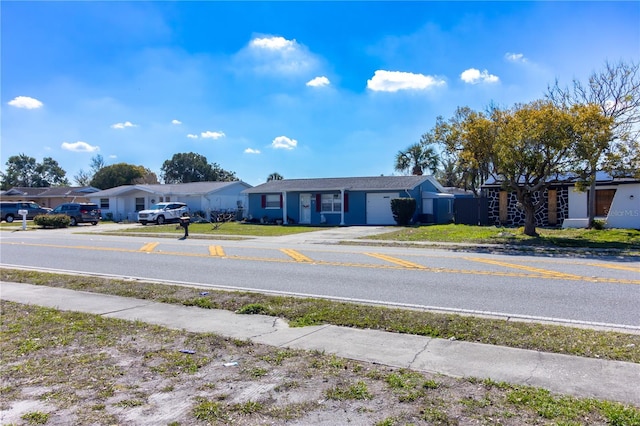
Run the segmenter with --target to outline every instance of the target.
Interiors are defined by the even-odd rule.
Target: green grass
[[[108,294],[204,308],[214,307],[235,312],[256,313],[286,318],[292,326],[327,324],[418,335],[497,345],[555,353],[640,363],[640,335],[506,320],[390,308],[317,299],[276,296],[257,293],[222,291],[207,289],[209,293],[205,298],[199,294],[204,289],[91,277],[84,277],[0,268],[0,280],[10,282],[20,282]],[[12,350],[29,352],[48,343],[48,339],[26,340]],[[276,366],[291,355],[290,351],[280,350],[264,360]],[[110,340],[110,334],[100,335],[102,340]],[[73,337],[64,335],[58,338],[65,340]],[[167,367],[168,374],[176,369]],[[203,298],[212,303],[202,303]]]
[[[194,223],[189,226],[189,234],[199,235],[244,236],[281,236],[315,231],[324,229],[328,227],[299,226],[295,225],[266,225],[235,222],[227,222],[219,225],[218,229],[214,229],[214,224],[208,223]],[[175,224],[157,225],[150,224],[145,226],[137,225],[132,225],[131,227],[116,231],[109,231],[109,233],[120,234],[137,234],[141,233],[150,234],[160,234],[164,233],[175,234],[183,234],[184,230]]]
[[[472,243],[477,244],[501,244],[552,247],[606,248],[617,249],[640,249],[640,230],[614,229],[597,230],[593,229],[557,229],[537,228],[538,237],[531,237],[524,234],[521,228],[509,228],[490,226],[450,225],[436,225],[413,227],[405,227],[388,233],[367,237],[365,239],[408,242]]]

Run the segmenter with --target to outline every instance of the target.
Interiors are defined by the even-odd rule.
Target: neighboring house
[[[431,176],[380,176],[375,177],[293,179],[273,180],[243,191],[249,197],[248,218],[262,221],[284,223],[343,225],[395,225],[391,209],[391,199],[409,197],[416,199],[417,208],[413,220],[425,223],[449,223],[453,217],[453,195],[446,193],[443,187]]]
[[[89,202],[90,194],[100,191],[98,188],[90,187],[14,187],[1,193],[0,198],[4,201],[32,201],[37,203],[43,207],[54,208],[60,204],[67,202]]]
[[[628,178],[615,178],[603,172],[598,172],[596,176],[596,218],[606,222],[606,227],[617,228],[640,229],[640,179]],[[536,199],[542,197],[542,201],[536,212],[536,226],[586,227],[588,223],[588,190],[578,191],[575,185],[575,181],[565,178],[560,178],[550,182],[549,187],[540,193]],[[517,206],[516,193],[504,190],[499,182],[492,180],[484,184],[482,188],[488,200],[488,206],[489,224],[497,224],[511,226],[519,226],[524,224],[524,211]]]
[[[240,192],[252,186],[242,181],[222,182],[215,182],[196,182],[180,184],[146,184],[126,185],[104,190],[91,194],[91,201],[98,204],[101,209],[103,217],[119,221],[125,220],[137,221],[137,212],[146,209],[158,202],[177,201],[186,203],[192,212],[204,212],[208,220],[212,211],[234,211],[246,208],[246,196]]]

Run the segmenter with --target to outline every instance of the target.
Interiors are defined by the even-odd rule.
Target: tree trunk
[[[529,236],[536,237],[539,235],[536,231],[535,208],[533,201],[530,194],[525,194],[522,199],[521,203],[524,210],[525,216],[524,234]]]
[[[588,228],[592,228],[594,221],[595,217],[596,203],[596,188],[595,175],[591,181],[588,194]]]

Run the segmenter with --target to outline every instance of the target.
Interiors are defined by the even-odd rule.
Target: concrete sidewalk
[[[34,285],[2,282],[0,292],[3,300],[95,314],[107,317],[140,321],[192,332],[208,332],[239,339],[249,339],[254,342],[279,347],[324,351],[342,357],[396,367],[460,377],[472,377],[545,388],[558,393],[616,401],[640,406],[640,364],[570,356],[481,344],[446,340],[371,330],[364,330],[329,325],[298,328],[291,328],[281,319],[259,315],[238,315],[228,311],[212,310],[159,303],[143,300]]]

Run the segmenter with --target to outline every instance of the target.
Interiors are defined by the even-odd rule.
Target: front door
[[[300,194],[300,218],[299,223],[304,224],[310,224],[311,220],[311,194]]]

